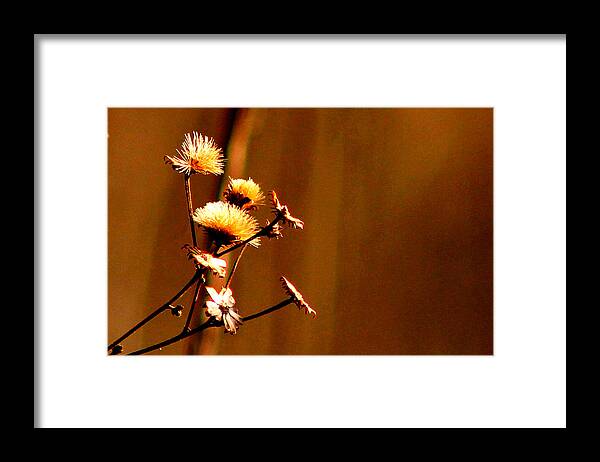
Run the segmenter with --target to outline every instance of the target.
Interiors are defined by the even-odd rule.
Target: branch
[[[130,353],[127,355],[141,355],[164,347],[170,345],[204,330],[210,327],[218,327],[223,325],[223,321],[216,321],[215,317],[210,317],[208,320],[199,326],[187,332],[183,332],[171,338],[154,345]],[[258,318],[280,309],[294,302],[294,298],[289,298],[273,306],[252,315],[242,318],[244,322]]]
[[[189,330],[193,314],[197,304],[200,298],[201,289],[206,283],[206,277],[208,273],[208,268],[204,268],[202,271],[202,276],[197,285],[195,291],[189,313],[184,326],[182,333],[184,333]],[[220,246],[213,241],[209,246],[209,252],[213,254],[217,252]]]
[[[108,346],[108,350],[111,350],[121,342],[138,330],[140,328],[162,312],[170,308],[170,305],[183,296],[184,294],[195,281],[200,277],[201,273],[200,271],[196,271],[194,275],[179,292],[168,301],[162,305],[128,331]]]
[[[171,338],[157,344],[138,350],[128,354],[129,355],[141,355],[164,347],[170,345],[195,334],[204,330],[209,327],[217,327],[219,323],[218,324],[212,316],[205,322],[199,326],[187,332],[181,333]]]
[[[197,242],[195,230],[195,226],[193,218],[193,207],[191,194],[190,175],[184,175],[185,185],[185,189],[187,202],[188,214],[190,224],[192,239],[194,247],[197,247]]]
[[[242,256],[244,252],[247,247],[247,244],[244,244],[233,265],[232,269],[229,274],[224,287],[225,289],[229,288],[232,278],[237,268]]]
[[[273,312],[278,310],[294,302],[293,297],[288,299],[284,300],[276,305],[249,316],[244,317],[241,319],[245,322],[255,319]]]
[[[247,244],[258,237],[265,235],[284,217],[278,214],[273,221],[266,226],[267,227],[262,228],[256,233],[252,236],[245,240],[233,246],[223,250],[222,252],[216,252],[215,256],[219,257]]]

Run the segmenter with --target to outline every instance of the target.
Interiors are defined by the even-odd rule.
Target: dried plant
[[[283,237],[281,230],[285,224],[294,229],[304,229],[304,222],[291,214],[287,206],[281,203],[275,191],[270,191],[269,197],[274,217],[261,227],[251,214],[264,204],[265,198],[259,186],[252,178],[244,179],[230,178],[221,201],[210,202],[194,210],[192,202],[190,182],[193,175],[198,173],[219,175],[223,174],[224,158],[221,150],[212,138],[195,132],[186,134],[177,156],[164,156],[165,163],[172,166],[174,171],[183,175],[192,242],[183,246],[189,259],[194,262],[196,270],[188,282],[169,300],[155,310],[108,346],[108,354],[117,355],[125,351],[122,342],[161,313],[168,311],[176,318],[181,317],[185,309],[182,305],[173,305],[195,284],[194,295],[182,330],[178,335],[142,349],[127,354],[139,355],[160,349],[209,328],[223,328],[225,333],[235,335],[245,322],[264,316],[294,303],[298,308],[315,317],[317,312],[310,307],[296,287],[286,278],[281,275],[280,280],[287,297],[277,304],[247,316],[242,316],[234,298],[230,285],[243,254],[249,245],[256,248],[260,246],[260,238],[277,239]],[[198,307],[203,307],[207,320],[194,329],[190,328],[194,313],[199,311]],[[206,249],[197,248],[196,227],[201,228],[206,234],[209,243]],[[208,273],[226,280],[220,290],[206,285]],[[238,249],[239,253],[228,274],[227,262],[219,257]]]

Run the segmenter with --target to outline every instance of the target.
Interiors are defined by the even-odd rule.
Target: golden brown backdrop
[[[260,249],[247,249],[231,286],[243,316],[285,299],[278,276],[289,278],[318,312],[316,320],[304,315],[294,305],[244,325],[234,337],[214,328],[154,354],[303,354],[452,355],[493,353],[493,114],[492,108],[428,109],[296,109],[288,108],[266,109],[182,109],[112,108],[108,110],[109,227],[108,232],[108,339],[109,343],[174,294],[192,275],[194,268],[181,247],[190,241],[183,178],[162,162],[164,154],[174,155],[185,134],[194,130],[213,137],[229,158],[223,177],[195,175],[191,180],[195,208],[217,198],[228,175],[255,179],[265,192],[274,188],[293,213],[305,221],[305,230],[284,230],[284,239],[264,241]],[[185,320],[164,313],[123,343],[126,353],[178,334]],[[265,206],[256,213],[261,223],[271,214]],[[187,309],[193,290],[182,300]]]

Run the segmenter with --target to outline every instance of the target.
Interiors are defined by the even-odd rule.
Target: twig
[[[260,237],[267,234],[283,217],[278,214],[273,221],[266,226],[267,227],[262,228],[256,233],[252,236],[245,240],[235,245],[215,254],[218,257],[226,254],[230,252],[247,244],[258,237]]]
[[[204,281],[203,278],[200,278],[196,286],[194,293],[193,299],[185,324],[183,328],[182,333],[186,332],[189,330],[189,326],[191,322],[192,317],[200,292],[200,288],[204,285]]]
[[[223,321],[217,321],[213,316],[199,326],[187,332],[183,332],[171,338],[154,345],[130,353],[127,355],[141,355],[164,347],[170,345],[204,330],[210,327],[218,327],[223,325]],[[280,309],[294,302],[294,298],[289,298],[273,306],[252,315],[242,318],[244,322],[252,320],[268,314]]]
[[[242,248],[236,259],[231,271],[230,272],[227,279],[224,287],[225,289],[229,288],[231,281],[240,261],[243,254],[248,244],[245,244]]]
[[[139,355],[153,351],[164,347],[170,345],[204,330],[209,327],[217,327],[219,324],[211,317],[205,322],[199,326],[187,332],[179,334],[171,338],[157,344],[138,350],[128,354],[129,355]]]
[[[197,285],[195,291],[190,309],[182,333],[184,333],[189,330],[190,323],[197,304],[200,298],[201,288],[205,285],[206,281],[206,276],[209,270],[205,269],[202,272],[202,276]],[[215,254],[218,250],[221,247],[213,241],[209,246],[209,253]]]
[[[187,200],[188,216],[190,224],[192,239],[194,247],[197,247],[197,242],[195,230],[195,226],[193,218],[193,207],[191,194],[190,175],[184,175],[185,185],[186,198]]]
[[[293,297],[288,299],[284,300],[276,305],[249,316],[244,317],[241,319],[245,322],[255,319],[273,312],[282,308],[294,302]]]
[[[168,301],[162,305],[128,331],[108,346],[109,351],[113,349],[117,345],[128,337],[163,311],[169,309],[171,304],[178,300],[201,275],[201,271],[197,271],[194,275],[179,292]]]

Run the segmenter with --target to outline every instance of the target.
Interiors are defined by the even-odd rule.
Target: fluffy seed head
[[[224,161],[221,148],[217,147],[213,139],[194,131],[185,135],[184,143],[182,143],[181,150],[177,149],[178,156],[165,156],[164,160],[168,164],[172,165],[172,168],[179,173],[190,175],[195,173],[220,175],[224,172],[223,167]]]
[[[219,246],[224,247],[243,241],[251,237],[259,231],[257,221],[248,213],[236,206],[230,204],[226,202],[219,201],[207,203],[204,207],[196,209],[193,215],[194,220]],[[260,246],[260,240],[257,238],[248,243],[256,247]]]
[[[223,195],[226,201],[231,204],[247,210],[255,210],[260,205],[264,205],[264,196],[258,184],[253,181],[252,178],[244,179],[234,179],[230,178],[228,185]]]

